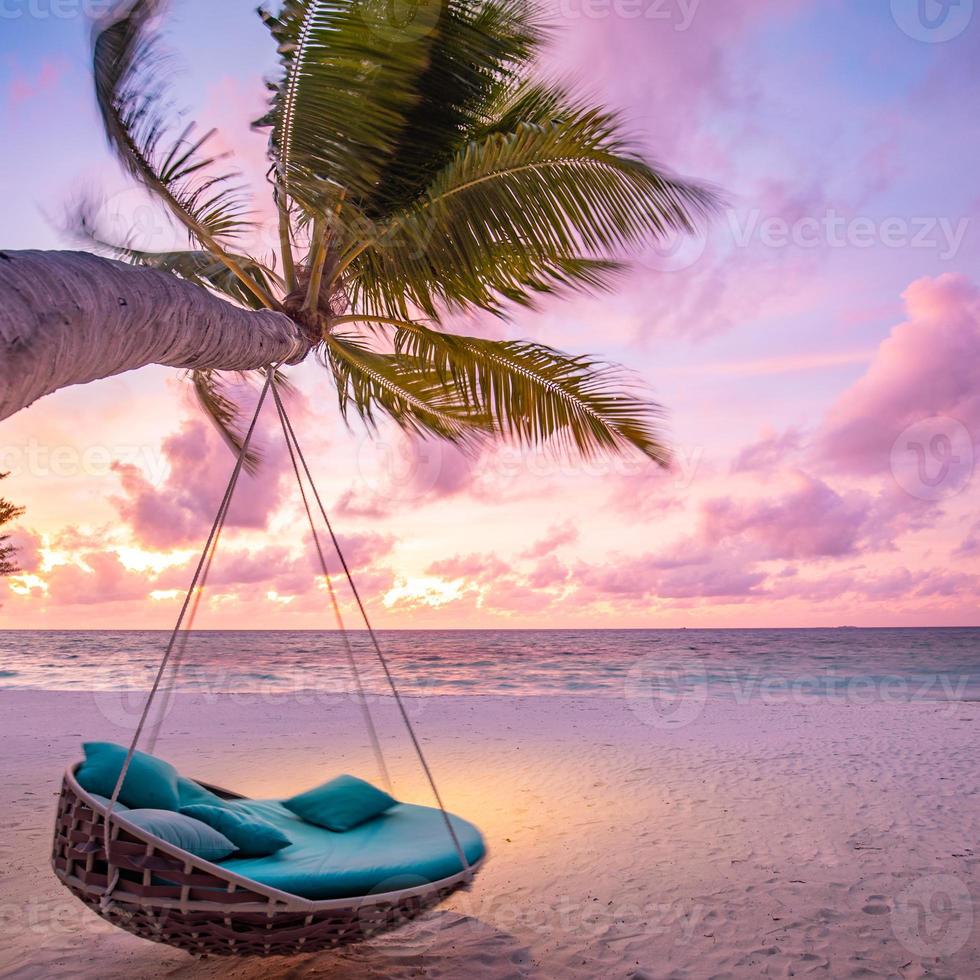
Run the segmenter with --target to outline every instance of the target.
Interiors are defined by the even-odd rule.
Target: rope
[[[146,739],[147,748],[150,753],[154,752],[181,669],[191,633],[210,572],[211,567],[224,526],[222,522],[213,542],[202,572],[192,605],[186,619],[186,625],[180,636],[170,675],[170,680],[164,692],[164,698]],[[230,508],[230,501],[225,516]]]
[[[257,406],[232,473],[191,582],[182,604],[175,627],[172,632],[154,682],[148,695],[139,721],[112,794],[105,818],[105,841],[106,859],[110,862],[110,819],[140,738],[172,653],[182,624],[213,543],[225,520],[264,401],[272,383],[271,371],[261,392]],[[103,899],[108,901],[110,893],[108,889]]]
[[[341,612],[302,479],[293,445],[287,427],[285,410],[277,387],[274,380],[271,388],[295,475],[323,574],[326,582],[334,614],[341,634],[349,664],[356,687],[365,723],[368,731],[378,768],[386,788],[390,793],[392,786],[390,776],[371,713],[348,633],[345,628]]]
[[[390,786],[390,780],[347,633],[345,629],[296,458],[302,466],[387,681],[415,751],[465,872],[470,873],[471,867],[452,824],[409,716],[353,578],[347,561],[330,521],[274,380],[274,369],[270,368],[237,460],[178,616],[119,774],[106,812],[104,841],[107,861],[110,865],[111,816],[179,636],[182,625],[190,607],[192,622],[200,601],[199,581],[202,591],[258,419],[268,393],[272,391],[304,505],[339,627],[342,633],[373,746],[385,782]],[[119,880],[116,873],[101,899],[104,906],[111,904],[111,894]],[[186,635],[176,661],[178,668],[186,642]],[[152,736],[155,743],[159,728],[159,722]]]
[[[470,865],[447,812],[422,748],[369,618],[366,609],[355,584],[348,564],[321,499],[308,464],[296,437],[294,430],[273,382],[273,396],[280,408],[281,418],[287,433],[287,442],[291,439],[301,462],[315,499],[324,521],[380,663],[415,751],[465,872],[470,872]]]

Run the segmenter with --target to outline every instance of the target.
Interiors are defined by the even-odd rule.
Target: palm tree
[[[13,558],[16,548],[12,545],[6,544],[9,540],[9,535],[0,534],[0,576],[16,574],[19,570]],[[21,516],[24,512],[24,508],[15,505],[0,496],[0,527]],[[0,473],[0,480],[7,477],[10,473]]]
[[[609,289],[623,267],[621,256],[657,237],[692,232],[716,204],[711,191],[664,172],[630,147],[618,117],[535,73],[535,62],[548,35],[531,0],[438,0],[417,6],[414,19],[398,27],[386,21],[387,5],[349,0],[287,0],[279,13],[260,12],[278,48],[281,70],[272,82],[269,112],[255,124],[269,130],[269,186],[279,226],[276,254],[252,255],[244,244],[255,227],[250,201],[211,148],[213,136],[174,122],[155,25],[162,0],[135,0],[92,32],[95,89],[109,144],[132,177],[161,204],[190,242],[186,249],[153,253],[107,239],[89,202],[76,206],[71,224],[98,255],[87,252],[0,252],[0,419],[55,389],[154,363],[190,369],[196,394],[230,443],[238,446],[239,419],[222,374],[293,364],[314,352],[333,376],[345,419],[352,409],[370,426],[386,415],[411,432],[464,444],[495,436],[590,454],[634,448],[664,466],[669,456],[658,431],[659,409],[618,367],[528,341],[494,341],[450,332],[444,325],[454,316],[480,310],[503,316],[552,292]]]

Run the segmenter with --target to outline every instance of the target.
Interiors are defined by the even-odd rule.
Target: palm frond
[[[175,108],[167,95],[167,63],[160,51],[153,24],[163,5],[161,0],[136,0],[115,17],[98,21],[93,31],[92,56],[96,95],[108,141],[127,171],[160,200],[187,231],[193,242],[202,244],[230,269],[264,306],[272,306],[272,298],[241,269],[227,250],[228,244],[253,227],[249,203],[238,174],[214,167],[224,156],[209,151],[215,130],[198,136],[194,122],[176,129],[169,120]]]
[[[524,341],[496,341],[443,333],[415,323],[398,327],[395,336],[396,350],[427,368],[459,391],[464,402],[491,419],[496,429],[522,444],[532,446],[552,445],[566,451],[573,450],[587,458],[632,447],[665,468],[671,459],[660,429],[663,418],[663,409],[638,391],[636,383],[622,368],[583,357],[573,357],[543,345]]]
[[[376,412],[389,417],[404,430],[415,435],[432,435],[466,448],[479,444],[493,428],[487,416],[459,397],[456,388],[445,384],[440,374],[402,355],[378,353],[356,335],[332,333],[327,335],[322,355],[333,372],[343,417],[348,420],[351,407],[372,430],[377,424]]]
[[[226,444],[236,457],[241,454],[244,440],[243,431],[244,415],[239,405],[229,390],[230,385],[227,379],[217,372],[208,370],[190,371],[191,382],[198,402],[212,422]],[[250,446],[245,455],[242,466],[252,475],[256,472],[261,461],[261,454]]]
[[[424,34],[417,42],[405,43],[384,24],[385,4],[353,3],[348,0],[287,0],[279,14],[259,11],[278,44],[282,72],[270,86],[273,95],[270,110],[255,126],[270,128],[270,150],[277,169],[279,185],[288,196],[312,213],[323,214],[334,206],[341,188],[356,198],[367,198],[379,179],[416,96],[415,84],[428,59]],[[430,5],[421,5],[424,14]]]
[[[99,227],[98,208],[92,198],[81,198],[68,208],[63,229],[87,248],[116,259],[174,274],[186,280],[224,295],[245,306],[258,309],[262,306],[254,295],[220,258],[205,250],[185,250],[151,251],[137,248],[130,242],[120,244],[111,242]],[[231,258],[252,280],[270,294],[277,290],[283,290],[285,285],[281,277],[272,269],[250,256],[231,253]]]
[[[416,83],[417,96],[379,182],[364,208],[376,221],[413,203],[438,174],[470,140],[486,129],[503,94],[516,85],[549,35],[535,0],[438,0],[430,6],[440,11],[426,39],[429,50],[428,62]]]
[[[545,125],[522,123],[510,134],[493,133],[465,148],[437,177],[417,202],[395,216],[380,233],[349,251],[339,269],[350,273],[352,300],[366,311],[398,315],[413,306],[438,319],[441,308],[485,306],[487,292],[509,295],[535,289],[534,283],[559,263],[583,257],[601,259],[638,247],[646,238],[667,236],[672,231],[692,232],[715,205],[713,192],[662,171],[635,155],[621,136],[617,118],[594,109],[582,109],[573,116]],[[567,270],[567,279],[574,281],[574,270]]]

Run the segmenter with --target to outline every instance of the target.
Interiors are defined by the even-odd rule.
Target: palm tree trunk
[[[238,371],[258,369],[273,363],[295,364],[304,359],[312,346],[289,316],[277,312],[244,310],[168,273],[129,265],[82,252],[0,251],[0,420],[8,417],[42,396],[66,386],[101,379],[150,364],[186,368]]]

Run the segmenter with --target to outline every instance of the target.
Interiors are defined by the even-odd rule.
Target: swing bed
[[[56,817],[52,862],[55,875],[77,898],[110,923],[143,938],[180,948],[200,957],[293,955],[356,943],[404,925],[471,884],[486,857],[482,836],[474,826],[448,813],[300,447],[276,381],[276,370],[270,368],[232,473],[113,789],[108,800],[84,789],[76,776],[81,764],[72,765],[64,776]],[[155,835],[129,817],[118,799],[158,693],[168,677],[170,696],[210,567],[264,402],[270,393],[275,405],[381,778],[390,787],[389,776],[350,640],[346,633],[303,477],[307,482],[361,615],[372,645],[436,803],[434,808],[404,804],[341,835],[303,822],[276,801],[253,801],[220,787],[200,783],[204,791],[243,811],[251,811],[285,830],[293,843],[274,860],[236,859],[220,862],[205,860]],[[161,711],[146,740],[152,752],[165,713]]]

